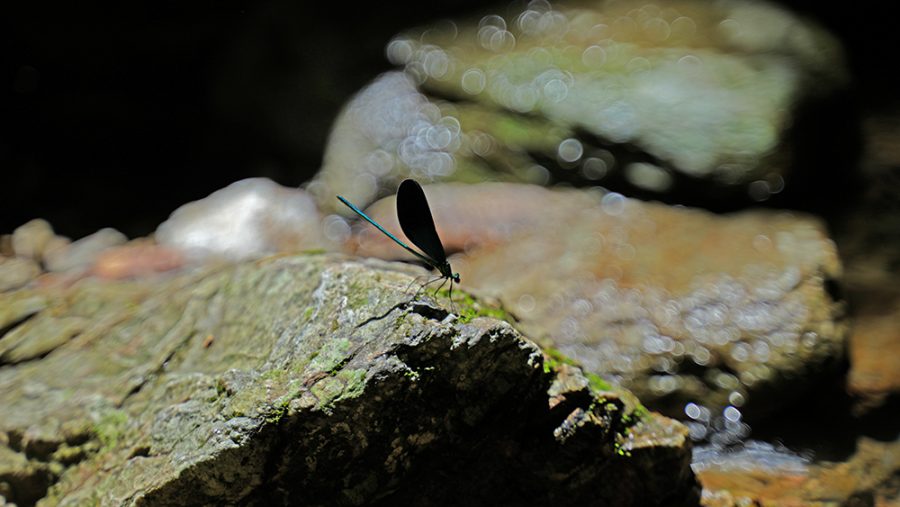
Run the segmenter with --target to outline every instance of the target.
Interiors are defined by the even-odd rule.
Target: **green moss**
[[[394,331],[395,331],[399,330],[406,322],[406,314],[404,313],[400,313],[394,321],[394,327],[393,325]]]
[[[585,370],[584,374],[587,379],[592,390],[599,391],[609,391],[614,389],[612,385],[607,382],[601,377],[593,373],[587,372]]]
[[[350,369],[348,370],[343,370],[337,373],[336,377],[345,383],[343,391],[339,398],[340,399],[346,399],[358,397],[363,391],[365,387],[366,369]]]
[[[290,405],[291,397],[283,397],[276,402],[272,407],[270,411],[266,414],[265,419],[266,423],[270,424],[274,424],[280,421],[288,413]]]
[[[549,347],[543,347],[544,357],[544,372],[548,374],[558,369],[560,364],[564,364],[580,368],[588,381],[591,389],[598,392],[611,391],[615,389],[614,387],[598,375],[585,370],[583,366],[573,359],[565,355],[555,348]]]
[[[649,410],[641,404],[639,402],[634,408],[631,413],[622,416],[622,422],[627,426],[631,426],[639,422],[643,419],[649,415]]]
[[[553,373],[558,370],[560,365],[564,364],[572,366],[581,367],[576,361],[560,352],[556,349],[551,347],[541,347],[544,355],[543,367],[544,373],[549,374]]]
[[[631,457],[631,453],[629,449],[628,451],[623,444],[617,440],[614,444],[614,451],[616,455],[623,457]]]
[[[314,396],[318,399],[320,408],[329,406],[332,402],[340,396],[343,390],[343,383],[334,377],[325,377],[311,386],[310,390]]]
[[[319,372],[327,372],[332,375],[335,372],[346,362],[351,344],[349,340],[345,338],[327,340],[319,349],[318,352],[311,359],[307,367],[308,371]]]
[[[107,411],[103,414],[94,429],[97,437],[104,448],[110,448],[115,447],[125,432],[129,417],[124,411],[115,409]]]
[[[271,383],[273,382],[278,383],[282,383],[285,379],[288,374],[285,370],[277,369],[271,369],[266,371],[259,376],[259,379],[265,382]]]
[[[620,410],[618,405],[610,402],[606,397],[597,394],[607,392],[613,392],[620,396],[625,406],[621,409],[622,414],[619,418],[623,427],[631,427],[648,415],[649,411],[630,393],[614,386],[598,375],[587,371],[576,361],[552,347],[544,346],[542,350],[544,354],[543,370],[545,374],[555,375],[560,366],[564,364],[580,368],[595,398],[591,405],[590,410],[599,409],[605,410],[609,415]]]
[[[369,296],[371,285],[362,283],[357,279],[352,279],[349,284],[347,294],[347,303],[349,308],[354,309],[362,308],[370,304],[371,301]]]
[[[354,398],[362,394],[365,387],[366,369],[351,369],[349,370],[343,370],[330,377],[325,377],[314,384],[310,389],[312,393],[318,400],[318,407],[322,409],[329,408],[339,401],[346,399]]]
[[[307,307],[305,311],[304,310],[303,318],[304,320],[309,321],[314,311],[313,307]]]
[[[507,312],[501,308],[497,307],[488,306],[476,300],[470,294],[458,290],[453,293],[453,297],[451,301],[453,309],[459,316],[458,323],[467,323],[478,317],[489,317],[508,322],[514,322],[515,319]],[[445,298],[450,299],[450,294],[449,289],[442,289],[437,293],[439,298]]]

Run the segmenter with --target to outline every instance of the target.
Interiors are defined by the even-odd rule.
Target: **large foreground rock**
[[[273,258],[236,265],[213,266],[163,279],[123,282],[84,278],[68,288],[22,289],[0,295],[0,344],[6,344],[0,366],[0,496],[19,505],[226,505],[356,505],[375,502],[411,505],[522,505],[526,504],[687,505],[698,501],[685,427],[641,408],[634,397],[555,359],[545,359],[539,348],[503,321],[478,315],[488,312],[469,299],[456,302],[460,319],[428,301],[413,301],[405,291],[419,270],[403,266],[323,255]]]

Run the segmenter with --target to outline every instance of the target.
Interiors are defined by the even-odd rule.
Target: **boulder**
[[[822,221],[804,214],[758,210],[720,216],[701,210],[637,201],[613,192],[568,189],[550,190],[531,185],[495,184],[479,185],[437,184],[424,187],[435,211],[437,226],[450,251],[461,251],[449,260],[461,275],[463,287],[485,298],[494,298],[519,319],[519,326],[538,341],[575,359],[588,371],[633,390],[647,405],[672,417],[688,418],[696,438],[703,438],[710,429],[725,429],[729,439],[745,435],[744,417],[760,418],[787,404],[841,369],[848,327],[845,304],[839,292],[843,268]],[[403,251],[367,227],[360,228],[351,246],[364,255],[394,256]],[[372,217],[393,231],[396,221],[392,197],[370,207]]]
[[[361,207],[392,193],[402,178],[412,177],[424,182],[506,181],[540,184],[564,182],[578,186],[602,185],[616,191],[698,206],[733,210],[786,192],[798,201],[828,209],[850,176],[842,162],[853,162],[858,128],[847,93],[849,78],[839,42],[813,21],[766,2],[684,0],[663,5],[628,0],[617,2],[531,2],[475,18],[441,22],[399,34],[386,46],[389,59],[404,69],[381,75],[348,103],[332,128],[321,171],[309,188],[324,211],[349,215],[332,197],[340,193]]]
[[[178,273],[128,282],[89,277],[67,287],[21,289],[4,294],[1,344],[12,338],[20,348],[54,335],[67,337],[44,345],[41,352],[0,365],[0,495],[20,505],[226,505],[360,505],[364,504],[455,505],[587,504],[632,506],[697,504],[699,490],[690,468],[690,443],[685,426],[642,408],[634,396],[582,372],[559,357],[545,357],[540,348],[506,322],[487,315],[504,315],[464,296],[451,304],[415,297],[406,291],[420,270],[407,265],[329,255],[277,256],[238,264],[205,265]],[[76,332],[62,333],[71,318],[81,323]]]

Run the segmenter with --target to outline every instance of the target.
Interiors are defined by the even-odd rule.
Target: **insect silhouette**
[[[453,283],[460,283],[460,273],[454,273],[449,263],[442,243],[437,233],[428,203],[422,188],[417,182],[411,179],[405,179],[399,186],[396,197],[397,216],[402,230],[412,243],[420,248],[422,252],[417,251],[406,244],[391,233],[342,196],[336,196],[340,201],[361,217],[403,248],[440,273],[440,277],[426,283],[423,287],[439,279],[443,279],[435,294],[450,280],[450,299],[452,303],[452,295]]]

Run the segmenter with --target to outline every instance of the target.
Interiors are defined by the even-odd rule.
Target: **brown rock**
[[[880,292],[875,289],[863,292],[850,291],[849,296],[854,303],[854,325],[849,341],[849,355],[851,368],[848,374],[847,388],[850,393],[861,400],[857,410],[864,412],[873,407],[881,405],[889,395],[900,393],[900,294],[896,291]]]
[[[849,342],[850,370],[847,377],[847,390],[858,400],[854,409],[859,415],[881,405],[890,397],[900,395],[900,284],[900,171],[900,131],[897,127],[900,122],[900,109],[886,108],[870,116],[866,123],[867,153],[863,162],[862,183],[864,191],[836,224],[836,237],[846,268],[845,284],[853,322],[853,328]]]
[[[763,505],[768,506],[885,505],[896,496],[890,482],[900,471],[900,442],[881,442],[863,437],[858,440],[856,452],[845,462],[810,465],[807,470],[787,471],[774,468],[744,467],[716,467],[699,470],[698,476],[705,489],[703,505],[708,507],[723,506]],[[721,501],[730,497],[734,502]]]
[[[183,266],[186,261],[183,253],[179,250],[155,244],[145,241],[139,241],[129,244],[111,248],[101,253],[97,256],[91,269],[91,273],[102,278],[115,279],[134,278],[177,269]]]
[[[550,192],[538,186],[485,183],[479,185],[451,184],[429,185],[424,187],[439,236],[448,253],[470,250],[483,245],[506,242],[515,233],[534,227],[535,223],[543,221],[545,209],[533,204],[539,202],[543,206],[564,206],[573,199],[570,194]],[[415,258],[369,224],[359,220],[354,227],[354,233],[345,246],[352,252],[358,255],[392,259],[414,260]],[[367,214],[404,242],[412,244],[400,228],[396,212],[396,196],[390,196],[378,201],[366,209]]]
[[[568,190],[550,191],[529,185],[496,185],[467,187],[427,186],[439,230],[446,231],[450,248],[468,247],[465,254],[451,257],[453,268],[461,273],[463,286],[484,296],[497,298],[519,318],[522,328],[581,362],[588,370],[624,384],[652,407],[683,418],[686,402],[699,403],[698,421],[707,423],[732,405],[729,415],[739,427],[741,412],[768,411],[811,385],[842,356],[846,327],[842,303],[833,300],[829,290],[842,271],[834,245],[818,220],[788,213],[757,211],[725,216],[631,200],[614,193]],[[372,218],[391,223],[393,214],[390,203],[372,205]],[[401,250],[379,238],[372,241],[372,251],[396,257]],[[761,392],[770,394],[763,403],[753,405],[752,397]],[[523,213],[501,234],[503,220]],[[360,252],[368,249],[368,237],[359,240]],[[460,227],[472,230],[466,237]]]

